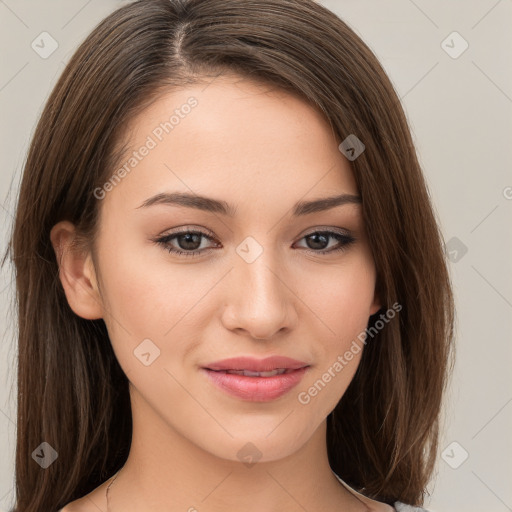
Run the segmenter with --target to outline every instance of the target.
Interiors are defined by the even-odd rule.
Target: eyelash
[[[185,251],[174,248],[168,243],[173,239],[181,235],[192,234],[201,235],[206,238],[213,241],[215,239],[210,234],[197,230],[184,230],[177,232],[171,233],[159,238],[153,240],[156,244],[163,246],[168,252],[179,256],[192,257],[196,257],[202,254],[212,252],[213,248],[191,251]],[[307,253],[318,255],[319,254],[337,253],[345,250],[357,240],[353,236],[337,232],[325,230],[321,231],[313,231],[303,236],[300,240],[316,234],[325,235],[329,238],[335,238],[341,243],[340,247],[334,249],[322,250],[305,249]]]

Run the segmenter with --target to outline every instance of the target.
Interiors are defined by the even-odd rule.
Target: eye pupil
[[[179,242],[180,247],[184,249],[191,250],[196,250],[200,245],[201,237],[202,235],[194,233],[185,233],[187,234],[180,235],[176,238]],[[184,238],[185,242],[184,247],[182,243],[181,243]],[[192,246],[189,245],[192,244]]]
[[[308,241],[308,245],[313,249],[321,249],[325,248],[325,244],[328,244],[328,241],[329,237],[321,233],[315,233],[313,234],[312,234],[307,237]],[[319,237],[321,239],[320,244],[320,248],[318,245],[318,241]],[[313,246],[312,248],[310,243],[309,242],[313,239]]]

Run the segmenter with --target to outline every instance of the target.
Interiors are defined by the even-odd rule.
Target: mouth
[[[270,371],[259,372],[255,371],[247,370],[215,370],[208,368],[205,369],[213,371],[220,373],[223,373],[237,375],[242,375],[246,377],[272,377],[278,375],[286,374],[291,373],[295,371],[295,369],[287,368],[280,368]]]
[[[286,394],[301,381],[310,365],[306,363],[288,358],[275,357],[264,360],[257,360],[253,358],[239,358],[221,361],[207,366],[200,369],[207,375],[210,382],[227,394],[247,401],[264,402],[274,400]]]
[[[305,362],[283,356],[271,356],[263,359],[259,359],[252,357],[236,357],[214,362],[207,364],[204,368],[209,370],[221,372],[244,372],[237,374],[248,376],[270,376],[288,373],[294,370],[310,366]]]
[[[268,402],[284,396],[301,381],[309,367],[302,367],[304,368],[290,370],[279,374],[279,370],[268,372],[255,372],[259,375],[246,376],[244,372],[237,371],[233,373],[226,371],[217,371],[206,369],[202,369],[209,381],[218,389],[229,396],[252,402]],[[268,373],[272,374],[269,376],[261,376]]]

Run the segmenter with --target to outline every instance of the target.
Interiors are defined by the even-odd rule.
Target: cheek
[[[315,417],[329,414],[335,406],[352,380],[360,362],[364,348],[364,333],[367,327],[372,303],[374,299],[375,277],[372,261],[360,256],[349,261],[343,266],[331,267],[322,281],[311,278],[308,287],[317,291],[308,294],[308,304],[321,320],[321,334],[317,347],[318,365],[299,391],[298,402],[303,405],[311,404],[316,413]],[[316,288],[311,288],[313,281],[316,281]],[[322,285],[318,286],[319,281]]]
[[[375,284],[375,273],[371,262],[358,254],[337,266],[328,266],[316,273],[312,273],[303,282],[303,299],[324,325],[324,333],[331,335],[333,346],[337,346],[366,328],[374,298]]]
[[[179,272],[173,272],[148,262],[145,251],[131,249],[128,242],[123,245],[119,239],[109,245],[109,250],[103,253],[98,263],[101,270],[101,289],[104,306],[104,317],[113,349],[120,364],[127,375],[132,373],[132,377],[144,372],[140,355],[150,351],[150,357],[157,365],[151,363],[151,370],[169,356],[164,341],[172,337],[172,329],[190,308],[187,304],[193,299],[189,290],[193,289],[180,282]],[[173,352],[180,349],[173,345]],[[138,347],[146,347],[143,351]]]
[[[368,322],[370,305],[373,298],[373,293],[371,276],[364,277],[357,273],[357,278],[350,276],[340,276],[340,282],[326,286],[321,298],[319,314],[324,325],[316,347],[317,364],[309,376],[298,389],[296,398],[304,414],[313,422],[323,419],[334,409],[353,379],[359,365],[364,348],[364,335]]]
[[[107,306],[113,317],[130,331],[140,336],[151,336],[161,337],[206,293],[197,272],[199,267],[195,266],[188,269],[182,265],[170,264],[163,255],[157,260],[148,260],[144,250],[125,252],[119,250],[116,254],[107,255],[101,263],[103,270],[102,278]]]

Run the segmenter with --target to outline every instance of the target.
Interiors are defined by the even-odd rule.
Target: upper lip
[[[263,359],[259,359],[251,357],[236,357],[222,360],[210,363],[204,366],[204,368],[217,371],[222,370],[247,370],[257,372],[262,372],[271,371],[277,369],[297,369],[308,366],[308,363],[287,357],[283,356],[271,356]]]

